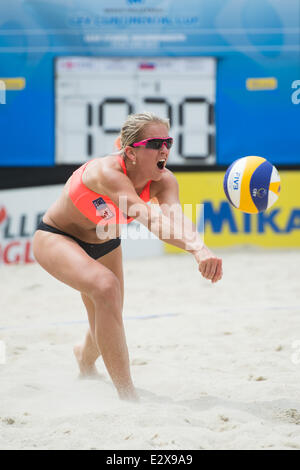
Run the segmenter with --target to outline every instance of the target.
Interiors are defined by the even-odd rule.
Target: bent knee
[[[110,273],[103,276],[104,275],[95,276],[92,281],[90,288],[90,295],[94,302],[108,303],[121,302],[121,288],[119,280],[114,273]]]

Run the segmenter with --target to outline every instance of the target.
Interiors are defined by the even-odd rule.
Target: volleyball
[[[280,177],[276,168],[264,158],[257,156],[246,156],[233,162],[227,170],[225,174],[223,184],[225,193],[228,200],[235,208],[243,212],[252,214],[262,212],[269,208],[275,203],[278,198],[280,190]]]

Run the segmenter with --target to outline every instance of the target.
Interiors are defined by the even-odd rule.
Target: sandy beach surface
[[[300,251],[268,251],[246,248],[216,252],[223,257],[224,276],[222,281],[214,285],[202,278],[192,257],[188,255],[172,255],[141,260],[127,260],[124,264],[126,293],[124,315],[133,377],[141,397],[139,405],[119,401],[100,357],[97,364],[101,377],[97,380],[80,380],[72,349],[73,345],[81,341],[87,328],[86,314],[79,293],[55,280],[37,265],[0,267],[1,278],[0,339],[6,347],[6,356],[0,365],[0,449],[300,449],[300,298],[299,279]]]

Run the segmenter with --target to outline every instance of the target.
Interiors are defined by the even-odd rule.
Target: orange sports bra
[[[70,182],[69,195],[70,198],[76,207],[83,215],[96,224],[106,225],[109,224],[128,224],[134,219],[123,213],[111,200],[107,195],[99,194],[89,189],[82,181],[82,175],[91,160],[80,167],[72,174]],[[151,180],[149,180],[143,189],[139,197],[147,203],[150,199],[150,188]],[[119,161],[126,176],[127,172],[124,160],[119,155],[118,157]]]

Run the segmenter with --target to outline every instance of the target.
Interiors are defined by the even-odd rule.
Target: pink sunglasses
[[[168,150],[169,149],[171,148],[173,143],[173,138],[169,137],[166,138],[151,138],[140,141],[132,144],[133,147],[144,146],[145,146],[145,148],[157,150],[161,149],[164,144]]]

